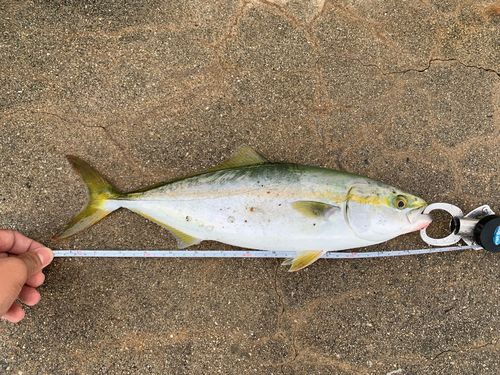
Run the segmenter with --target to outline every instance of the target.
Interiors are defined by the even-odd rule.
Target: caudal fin
[[[85,183],[87,187],[89,198],[87,204],[78,215],[68,222],[62,232],[52,237],[53,241],[65,239],[78,233],[86,229],[107,215],[115,209],[105,209],[105,203],[107,199],[119,197],[120,193],[109,183],[93,168],[88,164],[76,156],[68,155],[67,158],[76,172],[82,179]]]

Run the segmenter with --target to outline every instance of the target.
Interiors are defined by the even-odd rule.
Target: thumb
[[[26,279],[30,277],[40,271],[51,262],[53,258],[53,254],[51,250],[47,248],[43,247],[41,248],[26,252],[16,257],[23,262],[26,270]]]

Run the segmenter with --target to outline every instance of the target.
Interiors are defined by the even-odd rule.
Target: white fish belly
[[[241,247],[262,250],[287,251],[315,250],[332,251],[372,245],[375,243],[358,238],[352,231],[345,220],[342,207],[327,219],[320,217],[314,219],[306,216],[295,210],[290,204],[297,199],[292,200],[243,195],[233,195],[224,197],[203,199],[130,200],[110,201],[109,206],[119,205],[197,238],[201,240],[213,240]]]

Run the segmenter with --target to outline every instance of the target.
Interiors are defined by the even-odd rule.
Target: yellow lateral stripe
[[[386,197],[374,195],[366,196],[362,196],[353,194],[349,194],[348,199],[350,201],[351,201],[362,204],[381,205],[383,205],[390,206],[388,198]]]
[[[252,189],[244,188],[238,189],[225,189],[224,191],[216,190],[205,190],[194,192],[187,192],[181,189],[168,191],[168,198],[160,198],[165,195],[165,192],[152,192],[128,193],[124,195],[124,199],[137,200],[151,200],[156,198],[160,200],[168,199],[177,200],[215,199],[229,196],[240,195],[269,198],[275,198],[274,193],[278,193],[278,198],[283,200],[288,199],[297,199],[309,201],[322,201],[327,204],[339,204],[345,202],[347,197],[347,192],[337,193],[326,190],[313,192],[296,189],[283,189],[277,192],[276,190],[271,191],[271,194],[267,193],[269,190],[265,188],[254,188]]]

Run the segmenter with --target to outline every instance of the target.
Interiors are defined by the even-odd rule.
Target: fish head
[[[347,223],[353,232],[360,238],[377,243],[383,242],[403,234],[426,228],[431,222],[430,215],[421,214],[427,205],[424,200],[393,187],[373,181],[374,182],[359,183],[351,186],[346,200],[345,215]]]

